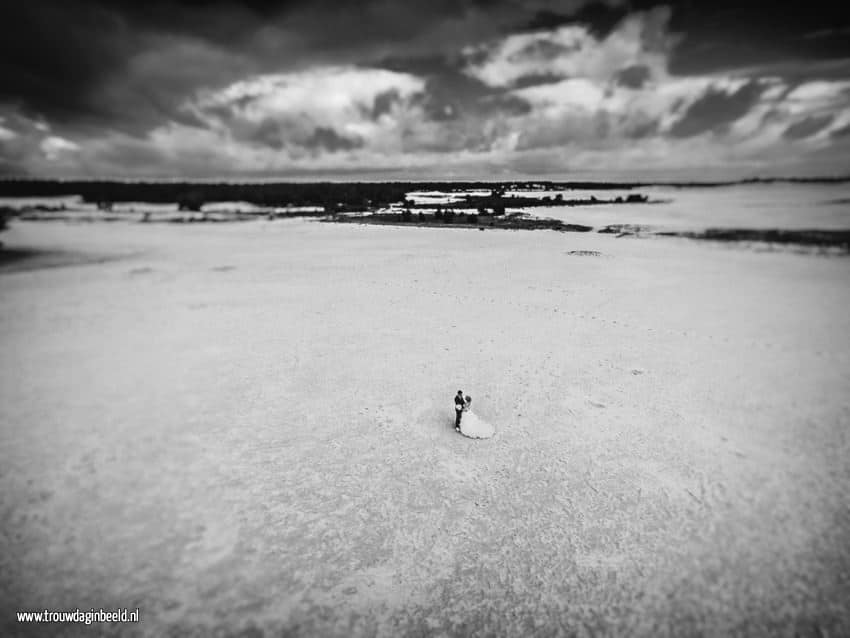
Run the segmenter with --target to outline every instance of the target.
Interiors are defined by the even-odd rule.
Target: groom
[[[464,407],[465,405],[463,391],[459,389],[454,399],[456,414],[455,428],[458,432],[460,429],[461,420]]]

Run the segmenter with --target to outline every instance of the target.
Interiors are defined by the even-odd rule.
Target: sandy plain
[[[2,635],[93,635],[84,625],[18,625],[14,610],[140,608],[140,624],[96,627],[107,635],[379,636],[434,635],[840,636],[850,634],[850,285],[850,259],[668,239],[617,238],[596,234],[359,226],[288,220],[215,225],[16,223],[2,238],[9,247],[45,252],[0,268],[0,598]],[[473,396],[477,413],[497,426],[496,439],[476,442],[454,434],[451,399],[458,388]]]

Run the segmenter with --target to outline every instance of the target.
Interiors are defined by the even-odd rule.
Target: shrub
[[[410,222],[411,220],[411,213],[410,209],[405,209],[402,213],[401,218],[403,222]]]
[[[204,204],[203,195],[200,191],[189,191],[179,196],[177,201],[179,210],[182,211],[199,212]]]

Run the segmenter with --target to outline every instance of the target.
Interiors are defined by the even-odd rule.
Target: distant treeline
[[[487,190],[500,196],[508,189],[547,190],[563,190],[567,188],[632,188],[630,184],[602,184],[586,182],[575,182],[568,185],[549,182],[397,182],[237,183],[181,182],[59,181],[34,180],[0,180],[0,197],[26,197],[81,196],[84,201],[108,208],[114,203],[125,202],[160,203],[177,203],[182,210],[198,210],[207,203],[239,201],[267,207],[302,206],[319,206],[328,211],[340,212],[378,208],[405,201],[405,196],[412,190],[450,192],[474,190]],[[512,205],[520,205],[519,201],[512,201]]]
[[[826,178],[752,179],[735,182],[601,182],[580,181],[564,182],[540,181],[480,182],[302,182],[254,183],[90,181],[16,179],[0,180],[0,197],[22,197],[81,196],[86,202],[108,204],[120,202],[179,203],[183,209],[196,210],[206,203],[232,201],[241,201],[261,206],[322,206],[328,209],[359,209],[385,206],[403,201],[407,193],[414,190],[452,192],[471,190],[489,190],[502,193],[507,190],[522,189],[533,190],[630,189],[653,185],[683,187],[782,182],[841,182],[850,180],[848,177]]]
[[[123,202],[176,203],[189,210],[200,208],[204,203],[239,201],[267,207],[286,206],[363,207],[382,206],[401,201],[410,189],[410,184],[394,183],[217,183],[195,182],[140,182],[8,180],[0,182],[0,197],[26,197],[81,196],[85,202],[104,204]]]

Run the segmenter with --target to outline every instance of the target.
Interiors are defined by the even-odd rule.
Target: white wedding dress
[[[470,409],[463,412],[461,420],[460,429],[461,433],[466,436],[472,438],[477,438],[481,439],[490,438],[495,435],[495,430],[494,426],[481,419]]]

